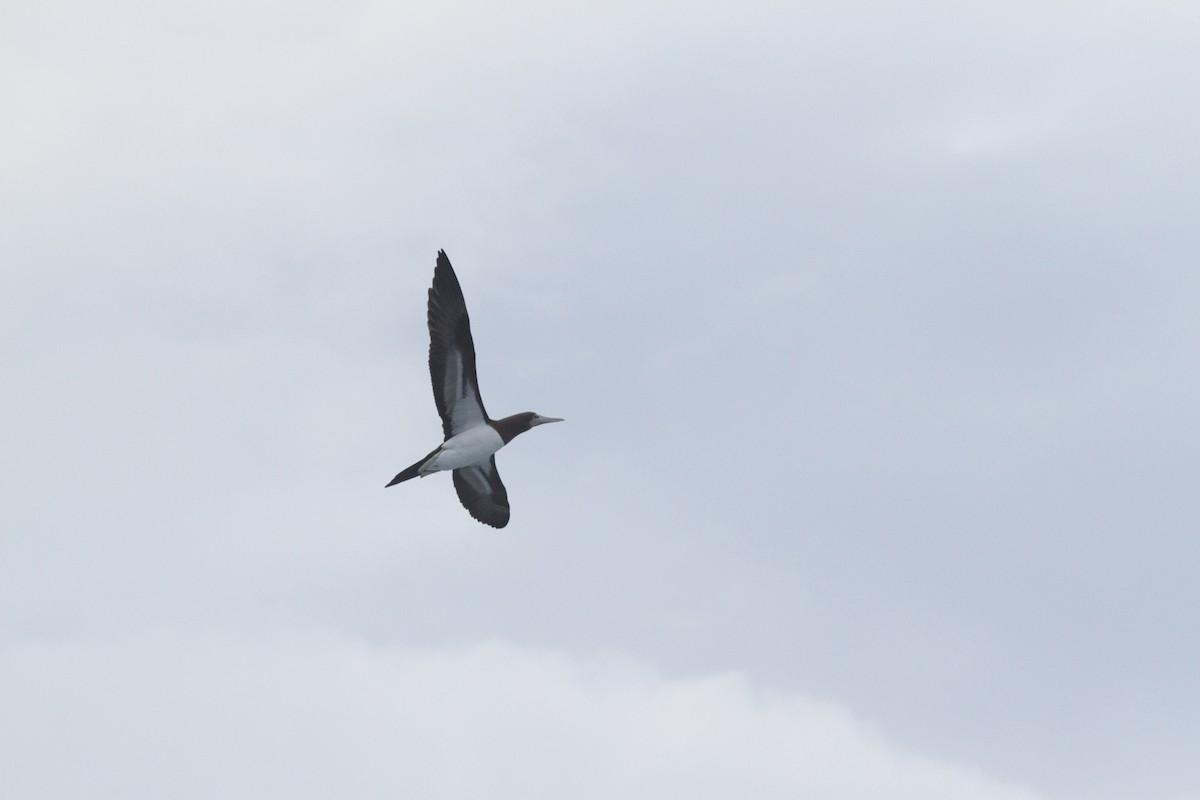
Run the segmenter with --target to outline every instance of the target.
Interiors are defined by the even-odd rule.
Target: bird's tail
[[[419,476],[421,467],[433,456],[441,449],[439,447],[417,462],[397,474],[385,487],[386,488]]]

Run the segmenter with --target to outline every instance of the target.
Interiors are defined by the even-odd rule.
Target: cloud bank
[[[801,696],[757,692],[736,672],[672,681],[626,658],[579,658],[497,642],[458,648],[378,647],[342,637],[299,633],[271,638],[169,636],[31,644],[6,649],[0,657],[0,716],[11,722],[0,728],[0,748],[6,762],[0,786],[6,798],[98,797],[247,798],[409,797],[435,798],[761,798],[1035,800],[1031,792],[996,784],[971,771],[898,751],[840,707]]]

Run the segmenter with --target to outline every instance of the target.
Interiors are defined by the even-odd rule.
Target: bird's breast
[[[452,470],[484,462],[504,445],[503,439],[492,426],[485,424],[464,431],[452,437],[444,443],[432,466],[438,470]]]

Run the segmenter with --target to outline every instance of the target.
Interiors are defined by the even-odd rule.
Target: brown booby
[[[430,335],[429,364],[435,402],[442,420],[444,442],[422,459],[396,475],[386,486],[440,471],[452,470],[454,484],[461,503],[477,521],[502,529],[509,521],[510,509],[506,490],[498,474],[494,454],[518,435],[536,426],[563,420],[526,411],[494,421],[486,413],[478,387],[474,348],[466,306],[459,282],[444,251],[439,251],[432,285],[428,293],[427,316]]]

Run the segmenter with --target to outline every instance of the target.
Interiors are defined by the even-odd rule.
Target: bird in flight
[[[474,348],[466,305],[458,280],[444,251],[439,251],[433,282],[428,294],[427,315],[430,335],[429,364],[435,403],[442,420],[444,442],[423,458],[396,475],[387,486],[440,471],[452,470],[454,484],[461,503],[476,520],[497,528],[505,528],[511,515],[506,490],[498,474],[494,454],[518,435],[536,426],[563,420],[526,411],[494,421],[487,415],[478,388]]]

